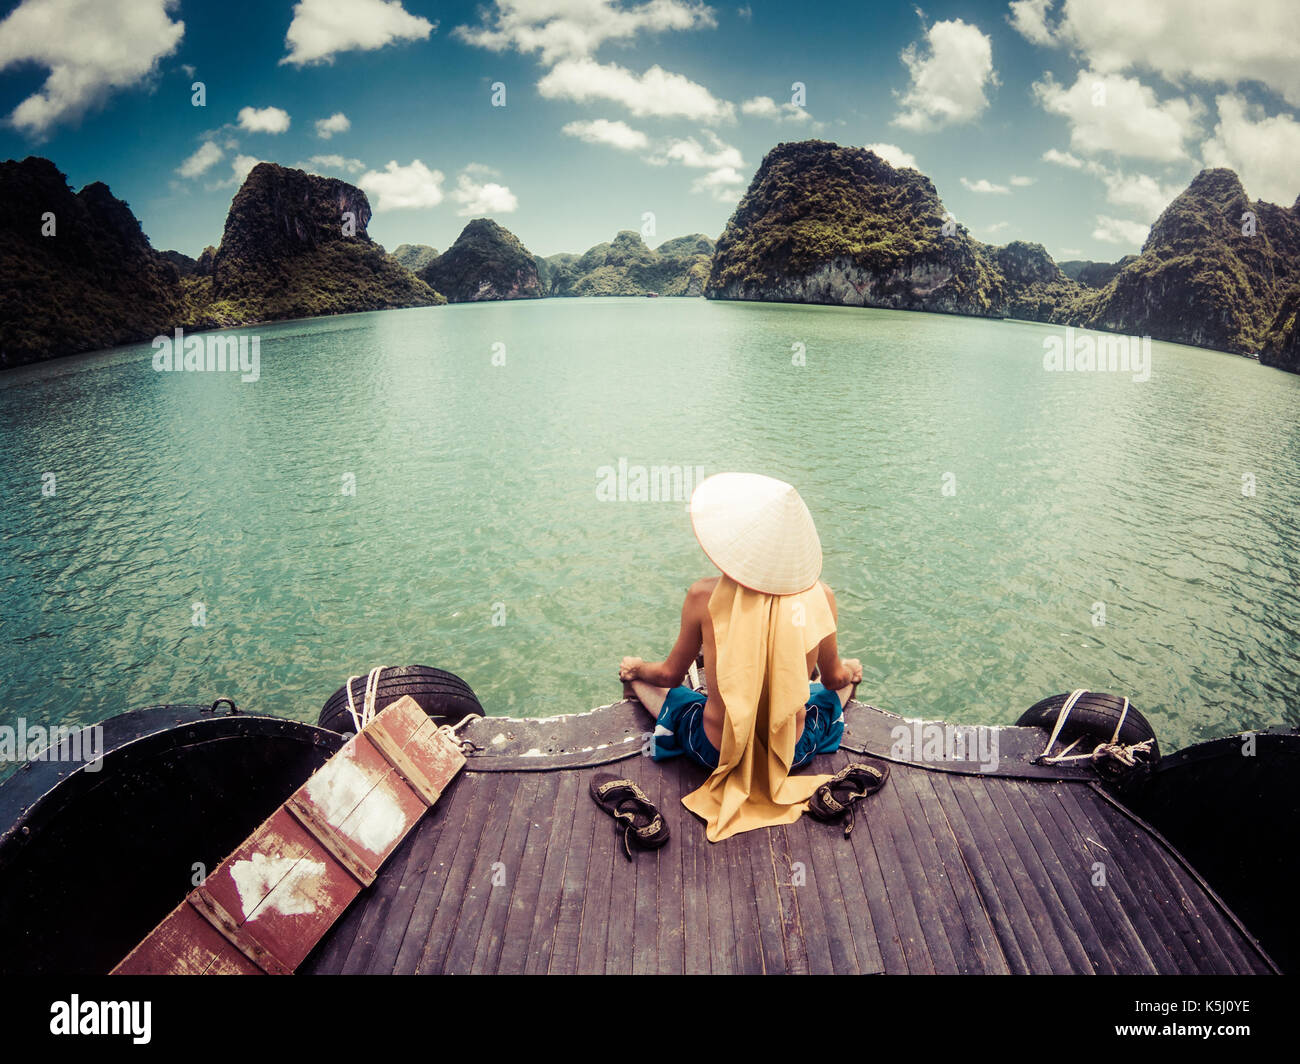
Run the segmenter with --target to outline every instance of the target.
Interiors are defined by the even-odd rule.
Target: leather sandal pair
[[[598,773],[591,779],[590,790],[592,797],[601,808],[615,818],[617,828],[621,831],[626,858],[633,861],[632,845],[648,850],[661,848],[669,839],[669,829],[662,816],[643,790],[631,779],[617,777],[610,773]]]
[[[854,824],[854,805],[882,788],[888,778],[889,766],[882,762],[855,762],[848,765],[816,790],[809,800],[808,810],[811,815],[824,822],[834,822],[848,815],[843,832],[846,837],[851,834]]]

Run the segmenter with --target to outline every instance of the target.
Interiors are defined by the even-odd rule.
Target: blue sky
[[[1300,3],[1259,0],[1246,9],[1229,0],[1030,0],[912,4],[573,0],[504,0],[476,5],[409,0],[98,0],[26,0],[5,6],[0,31],[0,151],[5,158],[51,157],[76,188],[101,179],[130,204],[155,246],[192,254],[217,241],[240,176],[258,158],[344,178],[366,189],[375,212],[369,232],[389,249],[404,241],[447,247],[470,217],[491,215],[536,252],[580,251],[654,215],[652,244],[694,231],[718,236],[766,151],[781,141],[819,137],[843,144],[872,145],[899,164],[914,165],[934,181],[948,209],[980,239],[996,244],[1019,238],[1042,242],[1058,258],[1112,259],[1137,250],[1152,219],[1203,165],[1232,165],[1253,196],[1291,205],[1300,188]],[[191,104],[194,81],[205,87],[206,107]],[[505,85],[505,107],[491,105],[497,83]],[[315,125],[338,114],[333,132]]]

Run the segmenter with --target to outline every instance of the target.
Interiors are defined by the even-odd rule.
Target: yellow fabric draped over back
[[[711,843],[760,827],[792,823],[804,812],[806,801],[830,775],[789,775],[798,736],[797,713],[809,697],[807,654],[836,628],[822,584],[793,595],[768,595],[745,588],[723,575],[708,601],[717,651],[716,670],[717,686],[726,710],[718,767],[704,785],[681,800],[685,807],[706,820],[706,836]]]

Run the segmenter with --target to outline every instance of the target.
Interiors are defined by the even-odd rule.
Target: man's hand
[[[863,669],[859,659],[844,659],[842,665],[848,676],[850,684],[860,683],[863,676]]]
[[[628,682],[639,679],[639,668],[645,664],[644,660],[637,657],[624,657],[620,665],[619,672],[619,679],[624,682]]]

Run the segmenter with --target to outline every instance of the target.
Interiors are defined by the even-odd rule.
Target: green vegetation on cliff
[[[490,219],[484,218],[470,221],[450,248],[419,271],[418,276],[453,302],[461,302],[537,298],[544,294],[539,283],[537,262],[515,235]]]
[[[321,177],[270,163],[258,163],[233,199],[207,284],[208,306],[202,307],[203,288],[197,285],[193,298],[199,324],[223,326],[246,322],[437,304],[445,300],[392,258],[366,234],[372,211],[363,191],[338,179]]]
[[[49,160],[31,156],[25,160],[0,162],[0,196],[5,206],[0,215],[0,365],[14,365],[151,338],[175,325],[182,306],[177,268],[152,248],[126,203],[114,198],[103,183],[92,183],[74,195],[62,173]]]
[[[421,244],[404,244],[398,246],[391,254],[402,266],[413,272],[418,272],[438,257],[438,251],[433,247]]]
[[[544,287],[549,296],[641,296],[652,294],[667,296],[702,296],[713,252],[713,241],[701,233],[668,240],[652,251],[636,231],[619,232],[612,242],[598,244],[580,256],[566,253],[554,255],[545,260]]]

